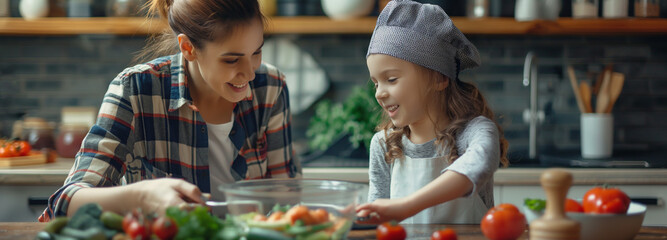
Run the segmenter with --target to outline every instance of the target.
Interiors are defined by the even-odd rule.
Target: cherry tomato
[[[378,240],[401,240],[405,239],[407,235],[405,229],[394,221],[390,221],[392,222],[386,222],[379,225],[376,230],[376,236]]]
[[[141,239],[145,240],[150,239],[151,231],[150,233],[150,228],[145,226],[142,222],[138,221],[132,221],[129,226],[125,233],[132,239]]]
[[[137,221],[137,220],[133,213],[132,212],[128,212],[124,217],[122,223],[123,230],[126,232],[128,232],[129,226],[130,226],[132,222]]]
[[[567,198],[565,204],[565,211],[568,212],[584,212],[582,205],[580,204],[576,201],[572,199]]]
[[[526,217],[513,205],[508,203],[504,203],[491,208],[483,218],[481,222],[481,229],[484,235],[491,240],[505,240],[516,239],[522,235],[526,228]]]
[[[438,230],[434,232],[433,233],[431,236],[431,240],[457,240],[457,236],[456,232],[452,229],[448,228],[443,228],[445,229]]]
[[[139,210],[136,209],[127,213],[123,219],[122,224],[124,232],[132,239],[134,240],[138,239],[143,240],[149,239],[151,235],[151,228],[152,224],[150,220],[143,215]]]
[[[3,144],[5,145],[0,145],[0,157],[13,157],[12,152],[10,150],[11,147],[9,145],[11,144]]]
[[[31,148],[30,144],[26,141],[19,140],[11,143],[11,145],[13,149],[17,154],[17,156],[26,156],[30,154]]]
[[[630,198],[624,192],[617,188],[594,187],[585,193],[583,200],[583,209],[585,213],[600,213],[604,214],[606,213],[617,214],[626,213],[629,207],[630,203]]]
[[[176,223],[170,218],[165,216],[160,216],[162,217],[159,217],[153,222],[152,227],[152,231],[159,239],[163,240],[167,240],[171,239],[175,236],[178,231],[178,227]]]

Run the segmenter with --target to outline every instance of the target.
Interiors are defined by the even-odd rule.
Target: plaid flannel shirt
[[[184,61],[181,54],[163,57],[125,69],[111,83],[104,97],[96,123],[88,133],[63,186],[49,198],[48,206],[38,221],[45,222],[57,216],[66,215],[71,196],[80,188],[117,186],[142,180],[166,177],[181,178],[198,186],[202,192],[210,192],[207,125],[194,106],[187,85]],[[249,83],[250,89],[248,96],[236,104],[234,110],[235,118],[229,137],[238,151],[231,167],[231,174],[236,180],[270,178],[301,177],[301,167],[292,150],[288,91],[282,74],[273,66],[263,63],[256,73],[255,79]]]

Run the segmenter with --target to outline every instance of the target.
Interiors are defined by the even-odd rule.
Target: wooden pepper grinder
[[[541,183],[547,197],[546,204],[546,211],[542,217],[530,223],[529,228],[529,238],[532,240],[578,240],[580,233],[580,223],[566,217],[564,207],[567,193],[572,183],[573,179],[572,175],[563,169],[553,168],[545,171],[541,176]]]

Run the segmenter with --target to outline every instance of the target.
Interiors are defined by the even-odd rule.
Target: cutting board
[[[16,166],[32,165],[39,164],[44,164],[48,161],[46,155],[39,151],[33,151],[30,155],[17,157],[0,158],[0,168],[4,168]]]

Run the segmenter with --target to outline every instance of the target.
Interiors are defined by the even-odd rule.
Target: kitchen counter
[[[409,238],[428,239],[433,231],[447,227],[456,231],[459,239],[478,240],[486,239],[482,233],[479,225],[417,225],[405,224],[404,226],[408,234]],[[30,240],[34,239],[38,232],[44,228],[45,223],[29,222],[24,222],[4,223],[0,222],[0,240]],[[664,239],[667,234],[667,227],[642,227],[639,233],[635,236],[634,240]],[[354,240],[369,239],[375,239],[375,229],[368,230],[355,230],[349,233],[348,239]],[[527,239],[529,232],[525,232],[519,239]]]
[[[567,168],[574,175],[574,185],[580,185],[605,183],[619,185],[667,185],[667,168],[657,168],[641,169],[635,168]],[[0,185],[62,185],[73,163],[73,159],[60,158],[54,163],[39,165],[13,167],[0,169]],[[510,168],[500,168],[495,174],[493,182],[497,185],[539,185],[539,176],[546,168]],[[368,182],[368,168],[303,168],[304,178],[310,178],[344,180],[362,182]]]

